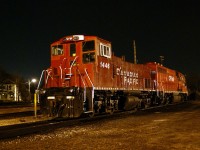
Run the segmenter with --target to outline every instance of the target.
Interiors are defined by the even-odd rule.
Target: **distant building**
[[[1,100],[4,101],[21,101],[21,96],[18,88],[16,84],[14,83],[8,83],[10,82],[6,83],[0,84],[0,102]]]

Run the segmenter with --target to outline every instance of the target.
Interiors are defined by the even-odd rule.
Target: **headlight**
[[[46,98],[50,100],[51,99],[55,99],[55,96],[49,96]]]
[[[66,96],[66,99],[74,99],[74,96]]]

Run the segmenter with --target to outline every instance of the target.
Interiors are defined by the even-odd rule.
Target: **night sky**
[[[50,64],[50,44],[64,36],[76,34],[95,35],[112,42],[112,49],[117,56],[125,55],[127,61],[133,61],[133,50],[132,45],[134,39],[136,42],[138,63],[144,63],[150,61],[160,62],[159,56],[165,56],[164,65],[171,68],[179,71],[185,74],[196,74],[200,75],[200,60],[199,62],[200,52],[199,48],[200,40],[200,6],[197,0],[126,0],[50,0],[1,0],[0,9],[0,66],[10,73],[16,74],[26,78],[30,78],[34,77],[39,78],[42,70],[48,68]]]

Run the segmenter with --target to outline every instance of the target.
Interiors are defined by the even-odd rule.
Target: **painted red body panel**
[[[186,83],[185,78],[183,74],[177,71],[167,68],[162,65],[158,63],[152,62],[154,63],[147,63],[146,65],[152,69],[157,74],[153,75],[152,76],[152,80],[155,80],[155,85],[157,90],[158,89],[160,91],[169,92],[176,91],[187,92],[187,88],[185,84]]]

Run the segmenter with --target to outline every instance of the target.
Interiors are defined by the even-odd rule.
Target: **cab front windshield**
[[[95,51],[94,53],[95,49],[95,41],[93,40],[89,41],[86,41],[82,42],[82,46],[83,58],[82,56],[83,60],[83,63],[88,63],[96,61],[95,60]]]
[[[56,46],[52,46],[51,49],[51,55],[63,55],[63,45],[54,45]]]

